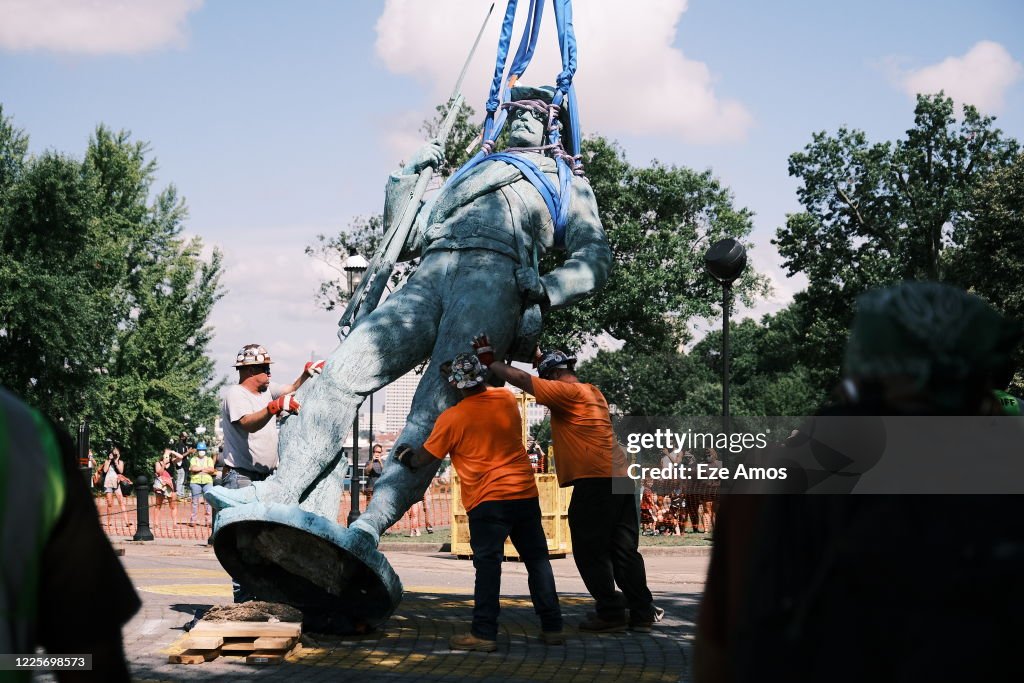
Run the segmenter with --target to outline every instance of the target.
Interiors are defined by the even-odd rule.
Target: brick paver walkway
[[[506,563],[498,651],[494,653],[452,653],[447,646],[448,636],[467,629],[472,603],[473,564],[439,555],[388,554],[406,584],[406,597],[384,630],[360,638],[303,634],[303,649],[281,665],[262,667],[246,664],[239,658],[224,658],[198,665],[170,665],[166,659],[184,636],[183,625],[193,618],[195,611],[230,602],[231,584],[210,550],[196,544],[160,545],[160,541],[144,546],[129,544],[123,558],[145,604],[125,630],[125,644],[135,680],[237,680],[358,681],[364,683],[375,681],[615,681],[676,683],[686,669],[688,648],[699,597],[700,566],[685,575],[678,568],[680,560],[671,556],[647,558],[650,580],[658,604],[666,609],[666,618],[651,634],[631,633],[599,635],[577,633],[575,626],[592,606],[569,559],[554,563],[570,640],[563,646],[545,646],[538,638],[538,623],[525,590],[525,573],[520,565]]]

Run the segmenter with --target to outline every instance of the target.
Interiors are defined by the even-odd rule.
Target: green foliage
[[[550,415],[547,415],[542,421],[537,423],[530,427],[530,436],[546,451],[551,442],[551,430]]]
[[[790,343],[792,354],[802,359],[819,391],[827,391],[836,380],[856,297],[867,289],[909,279],[945,280],[969,288],[984,280],[984,257],[971,235],[985,224],[975,221],[978,194],[997,171],[1010,165],[1019,146],[994,127],[994,118],[981,116],[974,107],[964,106],[961,119],[955,118],[952,100],[941,95],[918,96],[914,124],[904,138],[892,143],[870,143],[863,132],[842,128],[834,135],[818,132],[804,151],[790,156],[789,174],[802,180],[797,195],[805,211],[788,216],[775,241],[789,274],[804,273],[809,281],[807,289],[796,296],[791,312],[797,320]],[[1005,260],[1019,264],[1024,255],[1020,250]]]
[[[131,141],[128,134],[98,127],[82,161],[50,151],[36,158],[26,157],[27,139],[0,115],[0,353],[6,361],[0,367],[0,382],[73,431],[80,419],[92,418],[93,447],[101,454],[104,441],[116,442],[136,473],[183,427],[204,424],[211,428],[218,404],[211,360],[206,356],[212,330],[205,324],[220,294],[221,255],[216,250],[206,259],[199,239],[183,240],[180,233],[188,211],[172,186],[157,192],[150,200],[155,166],[144,143]]]
[[[687,324],[693,317],[713,317],[720,309],[721,289],[704,271],[703,254],[712,243],[725,237],[746,238],[752,229],[752,215],[748,210],[734,207],[730,191],[722,187],[709,171],[700,172],[654,162],[648,167],[632,167],[617,144],[599,136],[584,139],[582,149],[585,169],[597,199],[601,218],[615,259],[609,281],[600,293],[568,309],[550,313],[545,321],[544,344],[575,350],[604,331],[625,342],[627,350],[647,352],[674,350],[687,340]],[[754,297],[767,291],[766,280],[749,268],[733,287],[741,302],[751,304]],[[542,271],[557,267],[564,255],[557,252],[546,255],[542,261]]]
[[[579,376],[581,380],[598,386],[610,404],[614,404],[625,415],[669,415],[680,402],[684,401],[694,386],[704,382],[714,382],[714,377],[707,368],[695,362],[691,357],[669,350],[646,353],[636,353],[626,349],[615,351],[601,351],[592,359],[579,365]]]

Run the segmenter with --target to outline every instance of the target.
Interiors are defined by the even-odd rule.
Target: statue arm
[[[403,169],[389,176],[386,188],[383,220],[386,231],[400,219],[410,203],[418,176],[414,174],[406,174]],[[422,246],[421,214],[414,223],[410,230],[399,257],[399,261],[406,261],[417,257]]]
[[[565,232],[565,246],[567,257],[562,265],[541,277],[550,307],[556,309],[571,305],[602,287],[607,280],[612,262],[612,254],[598,214],[596,199],[589,184],[585,180],[573,179],[572,194],[569,220]]]

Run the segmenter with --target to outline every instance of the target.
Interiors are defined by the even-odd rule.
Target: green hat
[[[986,376],[1004,365],[1024,334],[1021,322],[1008,320],[981,299],[954,287],[932,282],[907,282],[896,286],[869,291],[858,298],[844,363],[846,376],[868,379],[902,376],[915,380],[919,389],[928,388],[937,405],[953,408],[959,405],[967,380]]]

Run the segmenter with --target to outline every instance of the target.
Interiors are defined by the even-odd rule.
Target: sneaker
[[[452,635],[449,640],[449,645],[452,650],[491,652],[496,651],[497,647],[496,641],[479,638],[471,633]]]
[[[660,622],[664,616],[664,609],[655,606],[654,616],[652,620],[630,620],[629,625],[629,630],[636,632],[641,632],[646,633],[651,632],[654,624]]]
[[[591,613],[588,617],[579,624],[578,628],[581,632],[600,633],[611,633],[624,632],[627,628],[627,623],[624,617],[617,620],[609,620],[601,617],[595,613]]]
[[[558,631],[542,631],[540,637],[543,642],[548,645],[561,645],[565,644],[566,637],[563,629]]]

